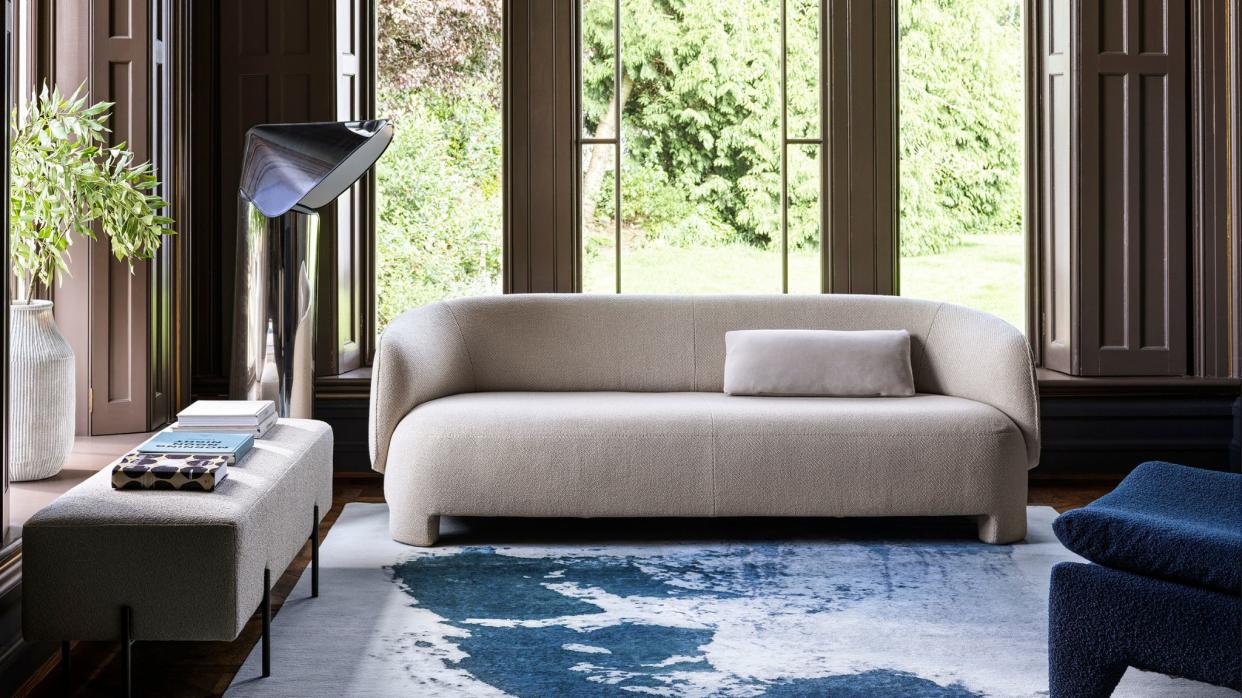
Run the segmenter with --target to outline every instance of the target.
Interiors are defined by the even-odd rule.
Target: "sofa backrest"
[[[457,299],[447,303],[460,329],[472,368],[476,390],[580,391],[585,390],[643,391],[722,391],[726,331],[740,329],[905,329],[911,334],[916,384],[921,390],[931,387],[919,382],[924,342],[941,303],[895,297],[830,295],[798,296],[701,296],[534,294]]]

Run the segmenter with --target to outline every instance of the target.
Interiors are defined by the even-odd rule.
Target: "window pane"
[[[687,5],[649,0],[622,0],[621,34],[622,80],[616,95],[621,104],[623,155],[620,178],[622,205],[621,289],[625,292],[779,292],[781,288],[779,211],[780,177],[780,0],[736,0]],[[608,183],[583,177],[584,210],[596,198],[595,221],[584,220],[584,288],[600,291],[604,285],[597,271],[604,268],[590,246],[607,243],[589,226],[601,223]],[[590,134],[592,114],[600,114],[612,98],[611,75],[583,69],[583,116]],[[610,17],[593,9],[594,0],[583,12],[583,34],[585,55],[602,55]]]
[[[820,134],[820,56],[820,0],[787,0],[786,16],[786,95],[788,108],[787,129],[790,138],[818,138]]]
[[[378,330],[408,308],[444,298],[501,292],[502,217],[501,0],[476,0],[466,5],[454,0],[421,0],[417,2],[378,2],[377,114],[395,123],[394,140],[377,166],[376,297]]]
[[[788,151],[788,191],[789,293],[821,293],[821,180],[820,145],[791,145]]]
[[[614,45],[614,16],[615,5],[614,0],[581,0],[582,55],[581,59],[582,87],[581,101],[583,136],[590,138],[614,138],[616,134],[614,117],[616,105],[613,101],[615,76]]]
[[[898,0],[901,176],[901,289],[902,295],[948,301],[990,312],[1021,328],[1025,328],[1025,244],[1022,232],[1022,167],[1023,45],[1021,0]]]
[[[582,210],[581,222],[583,253],[582,291],[589,293],[616,293],[615,201],[614,192],[615,170],[615,145],[603,144],[583,147],[583,194],[581,198]]]

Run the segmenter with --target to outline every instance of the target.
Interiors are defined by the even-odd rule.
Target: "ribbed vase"
[[[12,481],[27,481],[51,477],[59,473],[67,459],[73,444],[75,424],[74,406],[74,356],[71,348],[56,326],[50,301],[36,300],[26,304],[10,304],[10,386],[9,424],[10,476]]]

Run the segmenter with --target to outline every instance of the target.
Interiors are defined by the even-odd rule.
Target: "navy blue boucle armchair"
[[[1097,564],[1061,563],[1053,568],[1049,604],[1050,693],[1053,698],[1109,697],[1128,667],[1170,674],[1242,690],[1242,474],[1215,472],[1152,461],[1138,467],[1111,493],[1084,508],[1065,513],[1054,524],[1055,533],[1066,547]]]

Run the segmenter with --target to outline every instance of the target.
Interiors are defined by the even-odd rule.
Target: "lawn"
[[[903,296],[947,301],[973,307],[999,316],[1019,328],[1024,329],[1024,240],[1016,235],[968,236],[961,244],[942,254],[903,258],[900,263],[900,287]],[[747,246],[696,247],[683,248],[650,244],[622,250],[622,288],[625,293],[780,293],[780,254]],[[805,251],[790,254],[790,290],[796,293],[813,293],[819,291],[819,261],[817,252]],[[583,282],[586,292],[613,292],[614,286],[611,248],[587,256]]]

